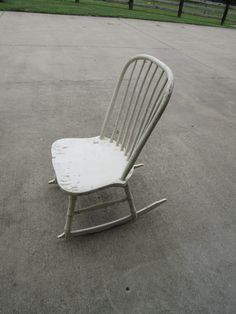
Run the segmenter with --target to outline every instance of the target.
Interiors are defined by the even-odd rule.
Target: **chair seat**
[[[56,176],[57,182],[61,189],[69,193],[75,193],[77,194],[89,192],[116,183],[124,183],[120,179],[127,164],[127,158],[117,145],[108,139],[101,139],[97,136],[92,138],[66,138],[55,141],[52,145],[52,161]]]

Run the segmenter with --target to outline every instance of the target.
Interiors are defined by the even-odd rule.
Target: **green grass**
[[[77,3],[73,0],[5,0],[4,2],[0,2],[0,10],[5,11],[14,11],[31,12],[44,13],[61,14],[82,15],[110,17],[117,17],[141,19],[159,21],[178,22],[183,23],[213,26],[220,26],[220,21],[215,19],[192,16],[184,13],[181,18],[176,18],[176,13],[172,12],[161,11],[156,9],[140,8],[135,8],[132,10],[128,10],[128,5],[126,4],[111,3],[99,0],[83,0],[79,3]],[[232,27],[227,22],[223,27]]]

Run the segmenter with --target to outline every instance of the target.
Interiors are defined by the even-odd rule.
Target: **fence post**
[[[181,17],[182,12],[184,3],[184,0],[180,0],[179,4],[178,17]]]
[[[223,25],[225,21],[229,8],[230,4],[230,1],[228,0],[226,0],[225,10],[224,11],[221,22],[221,25]]]
[[[128,5],[129,3],[129,10],[132,10],[133,8],[134,0],[129,0]]]

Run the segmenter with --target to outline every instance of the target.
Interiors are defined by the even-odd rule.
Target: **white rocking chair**
[[[55,172],[55,179],[51,180],[48,184],[57,184],[69,197],[69,202],[64,231],[58,238],[67,238],[101,231],[137,218],[164,203],[167,199],[161,199],[137,211],[129,188],[128,181],[132,174],[134,169],[144,165],[135,163],[143,147],[168,104],[173,88],[173,73],[164,63],[153,57],[144,54],[133,57],[124,67],[116,87],[99,136],[90,138],[68,138],[55,141],[52,146],[52,161]],[[124,201],[128,202],[130,209],[130,214],[119,219],[103,224],[79,230],[71,230],[72,219],[74,215]],[[116,200],[93,205],[85,208],[75,209],[77,196],[91,193],[109,187],[122,187],[125,191],[126,197]]]

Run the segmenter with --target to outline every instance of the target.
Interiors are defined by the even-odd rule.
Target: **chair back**
[[[111,142],[115,142],[118,147],[122,150],[127,157],[128,162],[121,179],[124,180],[132,168],[148,138],[159,120],[167,105],[173,89],[173,74],[169,67],[157,59],[149,55],[141,54],[130,59],[124,67],[122,71],[111,100],[102,128],[100,135],[100,139],[109,138]]]

